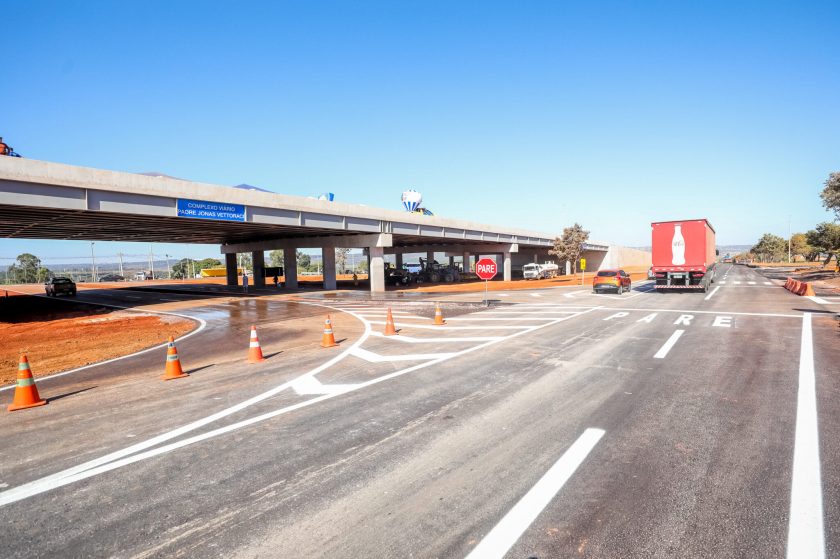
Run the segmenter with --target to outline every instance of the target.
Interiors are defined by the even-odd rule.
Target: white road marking
[[[538,316],[516,317],[482,317],[460,316],[454,317],[446,318],[446,322],[465,321],[518,321],[541,320],[554,320],[550,317]],[[567,312],[562,314],[568,314]],[[430,320],[427,317],[426,320]]]
[[[402,315],[404,314],[397,315],[392,313],[393,317],[395,321],[404,320],[432,320],[428,317],[413,315]],[[388,313],[359,313],[360,316],[367,318],[386,318]]]
[[[704,300],[708,300],[712,298],[712,297],[720,288],[720,286],[717,286],[706,296]]]
[[[525,531],[534,521],[576,471],[605,433],[603,429],[588,428],[581,435],[540,479],[495,526],[465,559],[502,559]]]
[[[390,341],[396,341],[406,343],[449,343],[472,342],[482,342],[502,339],[502,337],[495,336],[475,337],[413,337],[400,334],[396,336],[385,336],[383,333],[382,332],[371,332],[371,336],[381,337]]]
[[[628,316],[630,314],[627,312],[625,312],[621,311],[623,312],[618,312],[611,315],[603,319],[604,321],[608,321],[614,318],[620,318]]]
[[[539,326],[541,325],[503,326],[454,326],[444,325],[444,326],[429,324],[422,324],[406,323],[401,325],[403,328],[411,328],[435,330],[441,331],[450,330],[525,330]],[[384,325],[386,321],[368,321],[372,324]]]
[[[642,322],[651,323],[655,318],[658,314],[659,313],[652,313],[636,321],[638,322]]]
[[[370,323],[349,312],[365,324],[365,333],[346,350],[312,370],[291,381],[286,382],[247,400],[211,415],[118,451],[5,491],[0,492],[0,507],[85,479],[206,440],[333,398],[341,394],[358,390],[446,361],[442,359],[427,361],[354,385],[348,392],[326,394],[269,412],[150,450],[145,450],[238,412],[252,405],[263,401],[291,387],[294,382],[306,376],[313,376],[327,369],[347,356],[353,348],[361,345],[371,334]],[[465,355],[495,344],[524,335],[602,308],[594,307],[573,315],[558,319],[552,322],[534,326],[528,329],[457,352],[453,356]],[[319,303],[300,302],[304,304],[333,308]]]
[[[587,293],[587,290],[578,290],[580,291],[575,291],[570,293],[564,294],[565,299],[566,298],[574,298],[575,295],[580,294]]]
[[[726,284],[727,283],[725,280],[723,281],[716,282],[722,285]]]
[[[357,347],[352,349],[351,354],[366,361],[373,363],[405,361],[425,360],[448,359],[456,355],[455,353],[412,354],[388,355],[383,355]]]
[[[802,314],[761,313],[743,312],[710,311],[706,311],[694,309],[688,310],[653,308],[630,308],[608,307],[600,307],[600,310],[612,311],[616,310],[638,312],[650,312],[654,311],[658,312],[679,313],[710,314],[718,315],[724,312],[728,315],[787,318],[802,318]]]
[[[673,324],[676,325],[681,325],[690,326],[691,321],[693,320],[694,316],[689,314],[681,314]]]
[[[754,285],[757,283],[754,281],[748,281],[747,284],[750,285]]]
[[[813,296],[807,296],[806,298],[818,304],[826,305],[829,304],[840,304],[840,301],[829,301],[819,297]]]
[[[486,311],[482,312],[483,315],[494,314],[492,315],[499,314],[505,315],[508,314],[520,314],[536,315],[545,314],[549,315],[556,314],[573,314],[577,312],[572,310],[561,310],[541,311],[530,310],[532,311],[524,310],[499,310],[495,311]]]
[[[314,377],[308,376],[304,376],[293,381],[291,385],[292,389],[300,395],[313,395],[336,394],[347,392],[354,389],[358,385],[350,384],[324,384]]]
[[[765,285],[773,285],[772,282],[766,281],[762,283]]]
[[[542,297],[542,295],[538,293],[531,293],[530,296],[533,297]]]
[[[820,469],[818,424],[811,316],[809,312],[803,316],[799,370],[797,406],[788,538],[787,555],[788,559],[821,559],[825,557],[821,476]]]
[[[724,327],[728,328],[732,326],[731,325],[732,317],[730,316],[716,316],[713,322],[712,327]]]
[[[684,330],[676,330],[660,349],[653,357],[659,359],[664,359],[675,344],[684,332]]]
[[[741,281],[739,281],[735,280],[737,281],[732,282],[737,285],[741,284]]]

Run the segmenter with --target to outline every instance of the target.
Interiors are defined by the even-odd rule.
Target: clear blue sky
[[[425,205],[440,215],[556,233],[577,220],[596,238],[632,246],[649,244],[649,224],[652,220],[708,217],[717,228],[719,244],[751,244],[765,231],[787,236],[789,215],[795,232],[832,218],[817,196],[828,173],[840,169],[840,2],[457,2],[445,1],[331,2],[43,1],[5,2],[0,23],[4,55],[0,70],[0,134],[25,157],[124,171],[151,171],[218,184],[248,183],[278,192],[308,196],[331,190],[340,201],[398,209],[401,190],[411,187],[424,193]],[[0,258],[28,250],[46,258],[89,254],[89,244],[1,240]],[[148,252],[148,246],[97,243],[103,252]],[[160,252],[187,254],[185,247],[161,247]],[[201,255],[217,254],[216,247],[202,247]]]

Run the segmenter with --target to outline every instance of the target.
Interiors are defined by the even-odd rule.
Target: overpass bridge
[[[288,288],[297,288],[296,248],[321,248],[323,257],[325,289],[336,289],[335,247],[367,249],[372,291],[385,291],[384,255],[393,253],[399,267],[403,253],[426,253],[431,261],[435,252],[443,252],[451,259],[462,257],[466,269],[472,256],[500,255],[505,279],[510,280],[514,257],[519,263],[547,260],[554,236],[541,233],[434,216],[215,185],[171,178],[97,169],[26,159],[0,157],[0,237],[10,238],[218,244],[225,257],[228,284],[236,284],[236,253],[252,253],[255,285],[264,285],[264,250],[283,249]],[[594,251],[607,250],[606,245],[594,245]]]

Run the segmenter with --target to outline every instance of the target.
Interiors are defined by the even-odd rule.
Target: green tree
[[[336,267],[337,273],[344,273],[346,269],[347,257],[350,251],[350,248],[336,248],[335,253]]]
[[[172,265],[171,270],[171,276],[175,279],[181,279],[190,278],[195,266],[195,260],[184,258]]]
[[[282,249],[270,251],[269,256],[269,267],[280,267],[284,266],[284,253]]]
[[[815,229],[807,232],[806,235],[807,242],[813,247],[816,252],[829,254],[826,263],[834,255],[840,251],[840,225],[828,222],[824,222],[817,225]]]
[[[788,245],[786,240],[778,236],[766,232],[759,240],[757,244],[752,247],[751,252],[757,256],[760,261],[767,262],[779,262],[786,258]]]
[[[562,236],[554,239],[554,245],[553,249],[549,250],[549,254],[557,256],[559,260],[572,263],[575,274],[577,271],[577,267],[583,248],[584,243],[589,239],[589,231],[584,230],[580,224],[576,223],[573,226],[564,228]]]
[[[16,261],[7,269],[7,275],[13,278],[16,283],[35,283],[45,281],[54,275],[49,269],[42,266],[39,258],[29,253],[24,253],[17,256]]]
[[[834,212],[836,217],[840,220],[840,172],[830,173],[829,177],[825,182],[825,187],[820,195],[823,201],[823,204],[827,210]]]
[[[300,250],[296,250],[296,257],[298,270],[307,271],[311,263],[311,257],[307,254]]]
[[[213,258],[206,258],[201,260],[196,263],[195,268],[196,273],[199,273],[202,269],[215,268],[222,267],[222,263],[220,260]]]
[[[207,258],[200,260],[196,260],[188,258],[183,258],[172,266],[172,278],[179,279],[191,278],[193,273],[198,275],[202,269],[221,267],[222,265],[220,260],[212,258]]]
[[[813,247],[811,247],[807,240],[807,237],[805,233],[796,233],[791,236],[790,243],[790,249],[792,257],[801,256],[806,259],[810,259],[815,251]]]

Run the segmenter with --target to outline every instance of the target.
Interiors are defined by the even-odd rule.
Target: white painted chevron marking
[[[411,354],[403,355],[382,355],[363,349],[359,347],[351,349],[350,354],[373,363],[385,362],[406,361],[444,359],[452,357],[456,354],[454,353]]]

